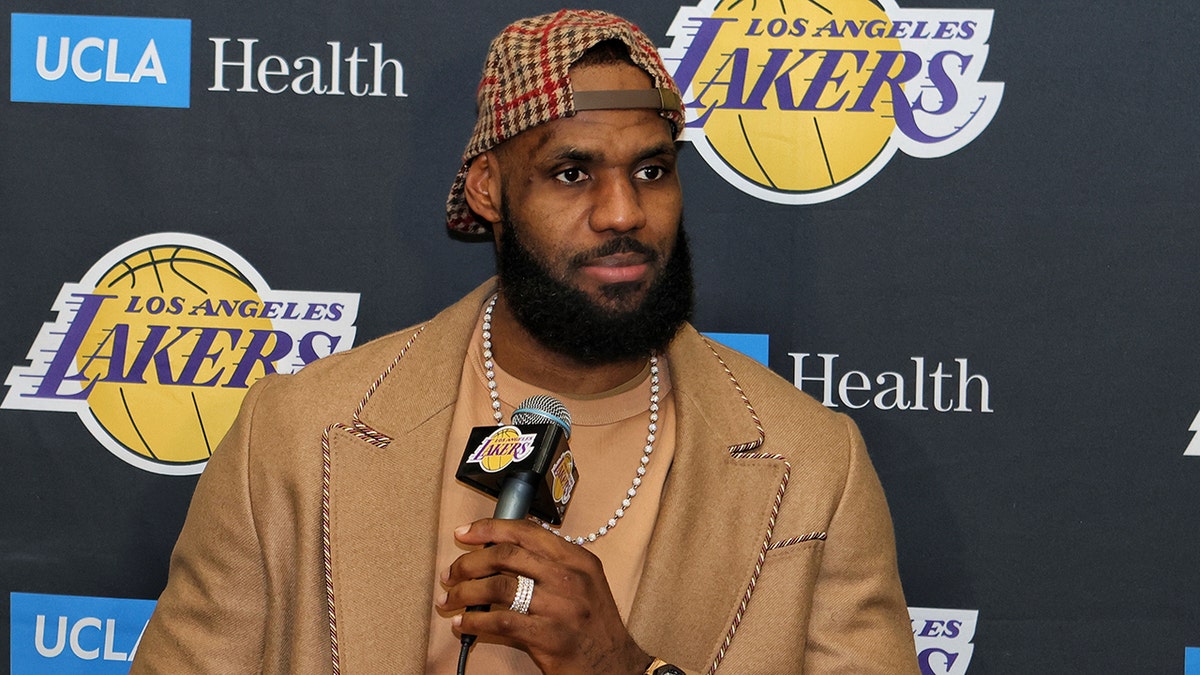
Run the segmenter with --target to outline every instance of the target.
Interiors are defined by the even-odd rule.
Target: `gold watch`
[[[655,658],[645,671],[645,675],[686,675],[682,669],[659,658]]]

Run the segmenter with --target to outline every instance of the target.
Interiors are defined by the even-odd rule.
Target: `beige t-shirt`
[[[603,394],[580,398],[543,390],[514,378],[498,366],[493,369],[506,423],[517,405],[531,395],[549,393],[564,403],[572,416],[572,434],[569,442],[580,476],[560,530],[565,534],[586,537],[610,519],[630,488],[645,447],[649,421],[650,388],[648,367],[631,381]],[[674,452],[675,416],[666,359],[659,357],[660,402],[658,429],[651,459],[635,498],[615,528],[585,547],[602,561],[607,580],[622,617],[627,621],[643,567],[646,552],[657,517],[661,495]],[[447,443],[440,504],[437,568],[438,575],[468,549],[453,540],[453,528],[493,514],[495,500],[455,480],[455,474],[473,426],[494,426],[480,338],[473,339],[468,350],[453,421]],[[525,651],[480,637],[472,651],[468,671],[480,673],[539,673]],[[430,639],[426,670],[431,673],[454,673],[460,647],[459,637],[453,633],[449,618],[432,607]],[[434,599],[445,591],[435,577]],[[474,334],[481,334],[482,313]]]

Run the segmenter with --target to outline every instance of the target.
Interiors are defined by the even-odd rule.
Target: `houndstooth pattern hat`
[[[477,94],[477,120],[472,137],[463,154],[463,163],[452,186],[447,203],[447,225],[450,230],[469,235],[482,235],[490,229],[490,224],[478,219],[466,203],[464,192],[468,167],[475,157],[526,130],[553,120],[574,115],[577,110],[616,108],[653,108],[671,122],[677,135],[683,129],[684,115],[680,92],[665,67],[654,45],[638,27],[624,19],[605,12],[592,10],[562,10],[554,13],[517,21],[503,30],[491,43]],[[619,40],[628,47],[632,61],[648,73],[653,81],[655,89],[610,92],[587,92],[573,93],[568,75],[570,66],[595,44],[610,39]]]

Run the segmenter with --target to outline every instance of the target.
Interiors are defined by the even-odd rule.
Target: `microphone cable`
[[[461,637],[461,646],[456,673],[459,675],[466,675],[466,665],[470,648],[475,643],[476,635],[463,634]]]

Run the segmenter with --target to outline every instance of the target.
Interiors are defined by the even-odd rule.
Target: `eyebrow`
[[[554,161],[570,160],[580,162],[593,162],[602,158],[602,153],[580,149],[576,146],[565,146],[556,151],[552,151],[548,156]],[[649,147],[644,150],[635,157],[635,163],[651,158],[665,155],[674,158],[679,154],[676,144],[669,142],[663,142]]]

